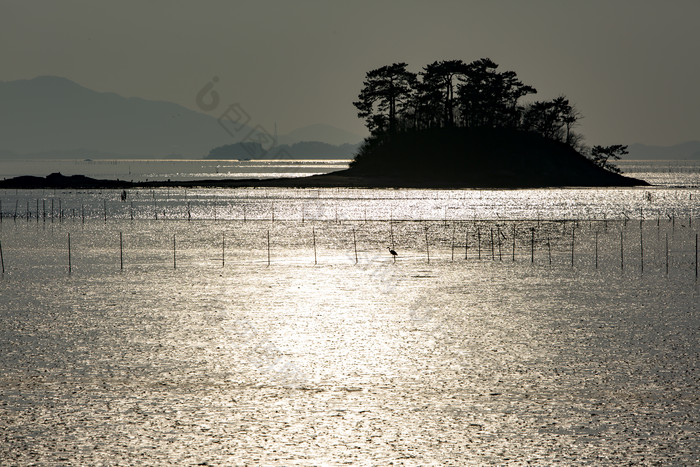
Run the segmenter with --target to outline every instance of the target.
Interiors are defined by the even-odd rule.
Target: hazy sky
[[[538,88],[538,99],[549,99],[563,93],[573,101],[585,117],[579,128],[589,144],[640,143],[666,145],[700,138],[700,0],[491,1],[282,1],[110,1],[0,0],[0,80],[6,81],[44,75],[61,75],[93,89],[149,99],[172,101],[197,110],[194,96],[214,76],[220,77],[216,87],[223,103],[240,103],[252,117],[252,123],[271,128],[276,121],[281,134],[312,123],[326,123],[362,134],[363,126],[352,106],[367,70],[394,62],[406,60],[415,72],[433,60],[458,58],[467,61],[489,56],[505,70],[515,70],[523,81]],[[210,114],[220,116],[219,108]]]

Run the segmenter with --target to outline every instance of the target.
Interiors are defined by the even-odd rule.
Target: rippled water
[[[0,462],[9,465],[137,465],[538,464],[696,464],[700,459],[699,285],[696,276],[696,236],[698,232],[697,188],[654,187],[645,189],[563,190],[292,190],[270,189],[202,190],[133,190],[122,203],[118,191],[2,191],[0,234],[5,272],[0,279]]]
[[[628,175],[645,180],[654,185],[679,187],[700,186],[700,161],[696,160],[644,161],[621,161],[616,164],[623,170],[625,175]]]
[[[73,160],[51,159],[47,160],[35,159],[25,159],[23,160],[0,160],[0,173],[4,177],[13,177],[25,175],[45,176],[50,173],[59,172],[65,175],[83,175],[100,179],[115,179],[139,181],[158,180],[191,180],[232,178],[236,179],[257,178],[298,177],[346,169],[349,161],[345,160],[204,160],[130,160],[126,159],[108,160]]]

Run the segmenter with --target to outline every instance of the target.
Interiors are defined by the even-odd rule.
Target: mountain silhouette
[[[205,157],[208,159],[351,159],[355,156],[360,144],[347,144],[336,145],[315,141],[306,141],[292,144],[284,144],[272,147],[268,151],[258,142],[242,142],[216,147]]]
[[[700,160],[700,141],[692,141],[670,146],[658,146],[639,144],[640,143],[629,145],[629,154],[625,159],[638,160]]]
[[[286,144],[290,145],[295,143],[304,142],[321,142],[336,146],[340,146],[346,144],[357,144],[361,142],[364,137],[354,133],[326,124],[314,124],[300,128],[279,136],[277,143],[281,145]]]
[[[219,125],[217,118],[168,102],[123,97],[113,93],[93,91],[65,78],[50,76],[40,76],[32,79],[0,82],[0,155],[50,155],[55,153],[70,156],[88,157],[93,153],[98,156],[168,157],[173,156],[199,158],[207,154],[212,147],[234,142],[231,136]],[[243,138],[247,132],[241,131]]]

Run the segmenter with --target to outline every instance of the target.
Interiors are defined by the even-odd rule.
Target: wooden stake
[[[598,232],[596,229],[595,234],[595,267],[597,270],[598,266]]]
[[[391,249],[395,249],[394,239],[393,230],[393,220],[390,219],[390,235],[391,245]]]
[[[624,242],[623,234],[623,230],[621,230],[620,233],[620,252],[621,270],[625,269],[624,268],[624,255],[623,240]]]
[[[534,263],[534,247],[535,233],[535,229],[533,228],[531,228],[531,263]]]
[[[669,257],[668,238],[668,233],[666,233],[665,238],[665,255],[666,261],[665,265],[666,275],[668,275],[669,265]]]
[[[480,227],[477,227],[477,234],[478,252],[478,259],[481,260],[481,248],[480,231]]]
[[[68,263],[69,275],[72,271],[71,254],[71,246],[70,233],[68,233]]]
[[[104,210],[104,221],[106,224],[107,218],[107,204],[106,200],[107,199],[103,200]]]
[[[357,248],[356,237],[355,230],[353,227],[353,239],[355,256],[356,264],[358,263],[358,259]]]
[[[572,226],[572,232],[571,251],[571,266],[573,269],[574,265],[574,257],[575,237],[575,231],[576,225]]]
[[[270,237],[269,228],[267,231],[267,263],[269,267],[270,265]]]
[[[5,272],[4,259],[2,249],[2,244],[0,240],[0,261],[2,273],[3,275]]]
[[[468,258],[468,227],[466,227],[465,230],[465,258],[463,259],[467,260]]]
[[[119,234],[120,242],[120,270],[123,270],[123,238],[121,230]]]
[[[549,235],[548,234],[547,240],[548,252],[548,256],[549,264],[551,267],[552,262],[551,253],[551,244]]]
[[[497,233],[498,245],[499,261],[502,261],[502,240],[501,235],[500,226],[497,226]]]
[[[429,252],[428,230],[428,228],[426,227],[424,227],[425,238],[426,242],[426,249],[427,263],[429,264],[430,259]]]
[[[317,262],[317,254],[316,247],[315,232],[315,228],[312,228],[313,247],[314,251],[314,263],[316,266]]]
[[[640,264],[641,272],[643,272],[644,268],[644,256],[643,235],[643,225],[641,219],[640,222]]]
[[[516,231],[515,224],[513,224],[512,229],[512,237],[513,235],[512,243],[512,260],[514,263],[515,259],[516,239]]]

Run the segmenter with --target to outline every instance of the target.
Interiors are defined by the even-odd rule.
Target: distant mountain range
[[[212,149],[206,157],[208,159],[352,159],[356,154],[360,144],[347,144],[335,145],[314,141],[308,141],[287,145],[287,144],[275,146],[267,150],[258,142],[242,142],[222,146]]]
[[[256,138],[249,127],[237,128],[235,135],[225,131],[216,117],[194,111],[173,103],[135,98],[126,98],[113,93],[99,92],[87,88],[67,79],[53,76],[41,76],[32,79],[0,82],[0,157],[7,158],[25,157],[96,158],[132,157],[139,158],[161,158],[166,157],[201,158],[210,152],[211,148]],[[312,125],[278,138],[277,144],[291,144],[310,139],[334,144],[359,142],[361,137],[327,125]]]
[[[693,141],[671,146],[655,146],[639,144],[633,144],[628,147],[629,154],[623,157],[626,160],[700,160],[700,141]]]
[[[285,135],[278,136],[278,144],[292,144],[300,142],[321,142],[330,144],[336,146],[340,146],[346,144],[356,144],[362,141],[364,137],[332,126],[325,124],[315,124],[297,129]]]
[[[67,79],[49,76],[42,76],[32,79],[0,83],[0,149],[18,154],[48,156],[52,154],[81,157],[113,157],[117,156],[160,157],[174,156],[200,157],[214,145],[229,142],[231,138],[218,124],[216,118],[187,109],[177,104],[133,98],[125,98],[116,94],[97,92],[81,86]]]

